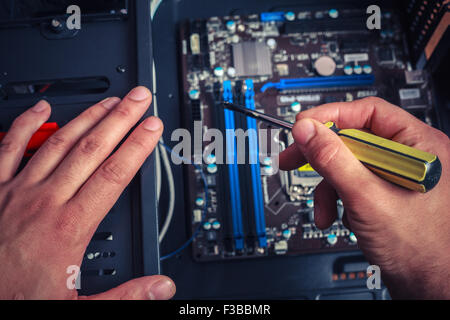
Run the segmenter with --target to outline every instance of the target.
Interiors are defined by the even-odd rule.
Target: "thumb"
[[[307,160],[316,171],[327,180],[342,197],[346,195],[359,195],[363,191],[367,193],[367,188],[372,185],[377,185],[369,182],[376,182],[376,177],[357,159],[336,134],[321,123],[312,119],[302,119],[295,124],[292,130],[292,134],[296,144]]]
[[[134,279],[103,293],[85,297],[80,297],[80,299],[93,300],[167,300],[173,297],[176,291],[175,283],[169,277],[158,275],[154,276],[150,276]]]

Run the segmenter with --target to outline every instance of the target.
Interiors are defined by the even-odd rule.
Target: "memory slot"
[[[230,185],[230,193],[231,207],[233,222],[233,231],[236,250],[243,250],[244,246],[242,218],[242,209],[240,193],[239,176],[237,161],[235,130],[235,121],[233,112],[229,110],[224,109],[226,136],[226,157],[229,175]],[[231,83],[230,81],[223,81],[223,98],[225,102],[233,103],[233,97]]]
[[[259,151],[257,131],[257,123],[255,119],[247,117],[247,126],[249,130],[249,160],[251,171],[253,201],[254,205],[254,213],[259,247],[263,248],[267,246],[266,230],[265,223],[264,208],[261,178],[261,172],[259,160]],[[254,92],[253,80],[247,78],[246,82],[245,103],[246,107],[255,111]]]
[[[218,164],[217,179],[217,185],[220,190],[217,194],[217,209],[220,214],[222,225],[223,244],[226,252],[230,252],[234,251],[233,232],[233,220],[230,214],[231,210],[230,197],[230,191],[228,187],[220,187],[223,186],[228,186],[229,181],[227,164]],[[211,101],[209,101],[209,105],[213,105],[215,106],[212,110],[214,122],[214,126],[218,128],[221,132],[225,132],[225,119],[222,105],[222,85],[216,81],[213,86],[213,92]]]
[[[243,232],[246,250],[247,254],[253,254],[256,242],[256,224],[254,214],[253,201],[242,201],[242,210]],[[241,195],[241,199],[252,199],[252,181],[251,170],[248,159],[248,143],[245,143],[245,151],[243,148],[244,146],[238,145],[239,152],[245,152],[245,163],[238,163],[239,172]],[[243,80],[236,80],[234,87],[234,96],[233,98],[234,102],[240,105],[244,105],[245,101],[243,90]],[[234,112],[236,128],[240,128],[244,131],[247,131],[247,117],[243,114]]]
[[[346,87],[368,86],[373,84],[375,79],[373,75],[369,74],[370,75],[357,75],[341,76],[321,77],[305,78],[283,79],[276,83],[269,82],[261,87],[261,92],[265,92],[267,89],[274,88],[281,91],[286,90],[298,89],[307,88],[323,88]]]

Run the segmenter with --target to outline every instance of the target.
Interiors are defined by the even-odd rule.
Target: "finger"
[[[20,164],[29,141],[33,135],[49,118],[51,111],[50,105],[46,101],[42,100],[33,107],[15,119],[10,129],[0,143],[0,183],[5,182],[13,178]]]
[[[151,102],[151,93],[146,87],[137,87],[130,92],[117,107],[110,112],[102,121],[78,142],[55,171],[49,181],[50,185],[57,189],[59,194],[64,198],[69,200],[111,153],[114,149],[144,114],[148,108]],[[123,166],[129,158],[120,166]]]
[[[135,130],[117,151],[107,160],[103,163],[79,191],[74,198],[69,201],[69,206],[75,206],[79,216],[76,220],[88,230],[95,230],[108,211],[110,210],[125,188],[130,182],[144,162],[154,149],[158,142],[163,130],[163,124],[157,117],[150,117],[139,126]]]
[[[304,156],[299,149],[295,143],[293,144],[292,144],[281,153],[280,152],[279,159],[279,166],[281,170],[285,170],[287,171],[296,169],[305,164],[306,164],[306,160]]]
[[[320,175],[324,177],[339,194],[344,201],[344,195],[359,195],[365,197],[367,192],[370,194],[370,188],[377,188],[377,192],[380,187],[391,189],[391,185],[376,176],[361,164],[338,136],[334,132],[327,128],[323,124],[311,119],[302,119],[295,124],[292,131],[295,142],[300,150],[311,165]]]
[[[154,276],[150,276],[134,279],[108,291],[96,295],[79,297],[80,299],[87,300],[166,300],[170,299],[175,295],[176,287],[173,281],[168,277],[160,275],[156,275]]]
[[[34,155],[21,173],[21,176],[25,178],[32,183],[36,183],[44,179],[50,175],[73,147],[78,140],[84,135],[102,119],[120,102],[120,98],[110,97],[84,111],[83,113],[59,130],[48,139]]]
[[[406,143],[408,141],[401,141],[402,137],[406,137],[404,131],[409,134],[413,130],[420,128],[423,130],[428,130],[429,126],[419,120],[404,110],[382,99],[374,97],[370,97],[351,102],[333,103],[327,104],[301,112],[297,116],[297,120],[311,118],[323,123],[330,121],[335,122],[338,127],[342,129],[351,128],[357,129],[364,128],[370,129],[370,131],[379,136],[395,140],[402,143]]]
[[[338,197],[335,191],[331,185],[324,179],[316,188],[314,192],[314,217],[316,226],[321,229],[326,229],[330,227],[334,222],[337,218],[337,203]]]

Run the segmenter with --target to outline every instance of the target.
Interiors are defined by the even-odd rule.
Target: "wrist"
[[[445,256],[436,258],[420,256],[420,259],[412,259],[406,262],[405,266],[394,271],[393,270],[383,272],[381,268],[381,273],[384,284],[386,285],[392,298],[395,299],[450,299],[450,256]],[[448,250],[439,252],[450,252]]]

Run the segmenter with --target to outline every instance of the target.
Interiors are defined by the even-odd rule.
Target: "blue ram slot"
[[[262,86],[261,91],[262,92],[266,91],[267,89],[274,88],[278,90],[290,90],[308,88],[321,88],[344,87],[365,86],[373,84],[375,79],[373,75],[360,75],[340,76],[322,77],[304,78],[286,79],[282,79],[277,83],[273,83],[269,82]]]
[[[242,250],[244,246],[243,234],[242,211],[240,192],[239,178],[237,162],[237,158],[235,138],[235,121],[233,112],[229,110],[224,110],[226,137],[226,153],[230,183],[230,190],[231,206],[233,225],[233,231],[236,250]],[[223,98],[225,102],[233,103],[233,99],[231,83],[230,81],[223,81]]]
[[[266,13],[261,13],[260,18],[262,23],[263,22],[282,21],[286,20],[285,19],[285,17],[284,12],[264,12]]]
[[[257,121],[253,118],[247,117],[247,124],[249,131],[249,156],[252,180],[252,185],[256,231],[260,248],[267,247],[266,228],[265,224],[264,207],[262,189],[259,159],[259,151],[257,131]],[[246,86],[245,99],[246,107],[252,110],[255,110],[254,93],[253,81],[249,79],[245,81]]]

